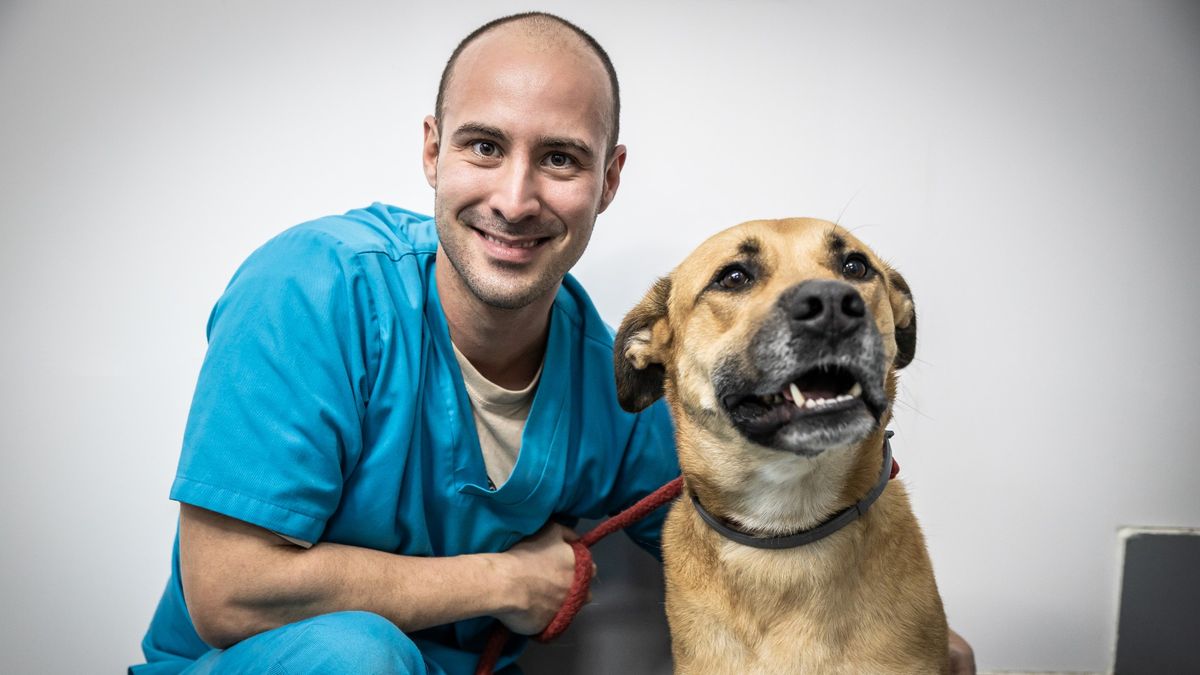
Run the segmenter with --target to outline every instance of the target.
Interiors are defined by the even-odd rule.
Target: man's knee
[[[279,660],[288,672],[352,673],[381,673],[401,675],[425,675],[426,671],[422,657],[416,646],[404,633],[388,620],[376,614],[358,611],[348,611],[317,616],[306,621],[307,625],[287,653]]]

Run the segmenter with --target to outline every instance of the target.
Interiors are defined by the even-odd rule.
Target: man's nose
[[[527,160],[514,158],[504,164],[497,177],[498,183],[493,187],[489,205],[492,210],[511,224],[539,214],[541,205],[536,172]]]

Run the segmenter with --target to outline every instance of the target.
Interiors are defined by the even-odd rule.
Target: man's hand
[[[975,675],[976,671],[975,660],[973,650],[969,644],[958,634],[950,629],[949,637],[950,674],[955,675]]]
[[[568,542],[578,539],[578,535],[571,529],[556,523],[549,523],[533,536],[517,544],[505,554],[502,572],[513,604],[511,610],[497,614],[496,618],[515,633],[529,635],[538,633],[549,624],[565,600],[574,578],[575,553]]]

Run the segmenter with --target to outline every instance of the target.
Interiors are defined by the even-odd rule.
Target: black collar
[[[874,486],[863,499],[841,511],[814,528],[787,535],[768,537],[751,535],[732,528],[704,509],[694,493],[691,501],[702,519],[719,534],[737,543],[761,549],[783,549],[799,547],[822,539],[836,532],[865,514],[886,488],[892,474],[892,453],[889,439],[895,433],[888,429],[885,433],[882,465],[879,478]]]

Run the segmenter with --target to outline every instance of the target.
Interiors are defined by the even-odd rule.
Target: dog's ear
[[[887,273],[889,289],[889,299],[892,309],[895,326],[895,338],[897,349],[894,366],[897,370],[906,367],[915,357],[917,321],[916,311],[910,287],[900,273],[889,267]]]
[[[671,282],[669,276],[659,279],[647,293],[641,302],[628,313],[622,322],[614,342],[614,366],[618,399],[622,408],[629,412],[638,412],[647,407],[663,395],[665,373],[666,343],[669,339],[664,333]]]

